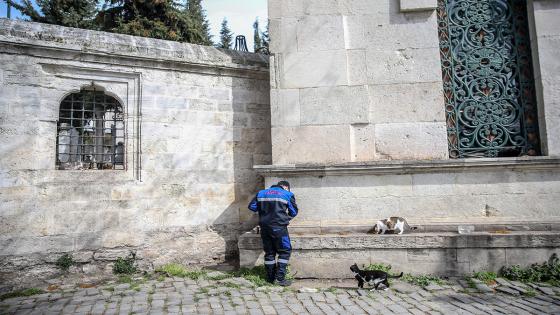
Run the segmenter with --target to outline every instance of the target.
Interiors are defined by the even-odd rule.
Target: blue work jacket
[[[248,207],[251,211],[259,213],[259,224],[267,226],[284,226],[288,225],[291,219],[297,215],[298,211],[297,205],[295,199],[294,194],[278,186],[274,185],[268,189],[260,190],[250,203]]]

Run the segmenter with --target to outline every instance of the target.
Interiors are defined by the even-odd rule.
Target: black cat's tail
[[[388,278],[401,278],[403,276],[403,272],[401,272],[400,275],[392,275],[394,276],[389,275]]]

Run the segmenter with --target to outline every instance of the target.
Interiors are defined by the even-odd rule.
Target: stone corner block
[[[400,11],[403,12],[413,12],[424,11],[435,10],[437,7],[437,0],[400,0]]]

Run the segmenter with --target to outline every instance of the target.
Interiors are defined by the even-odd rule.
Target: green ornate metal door
[[[449,148],[450,158],[515,156],[540,154],[536,102],[526,8],[526,1],[520,0],[439,0],[438,9],[439,31]]]

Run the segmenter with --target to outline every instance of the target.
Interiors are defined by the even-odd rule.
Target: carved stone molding
[[[437,0],[400,0],[400,11],[403,12],[411,12],[424,11],[435,10],[437,7]]]
[[[321,176],[364,175],[401,174],[432,173],[457,172],[472,172],[494,170],[549,170],[559,169],[560,165],[560,158],[548,157],[535,157],[527,158],[523,157],[521,158],[494,158],[472,159],[440,160],[421,160],[381,161],[365,163],[352,163],[336,165],[263,165],[254,167],[261,175],[268,176]]]

